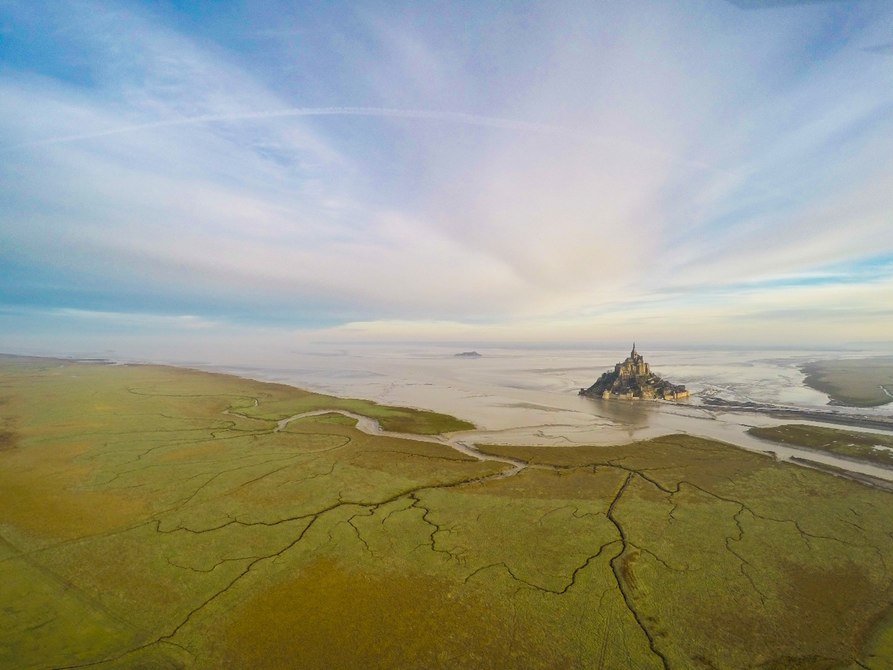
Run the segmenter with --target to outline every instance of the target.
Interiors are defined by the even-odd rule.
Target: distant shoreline
[[[860,359],[832,360],[822,360],[810,362],[799,366],[800,371],[805,375],[804,384],[829,396],[831,405],[850,407],[879,407],[893,402],[893,395],[890,390],[893,386],[893,356],[874,356]]]
[[[781,406],[777,404],[733,401],[716,398],[700,398],[701,403],[655,403],[656,405],[701,408],[711,414],[723,413],[762,416],[788,421],[805,421],[847,426],[858,429],[893,432],[893,417],[841,412],[835,409],[813,409]],[[602,429],[589,441],[574,439],[564,441],[583,445],[612,446],[651,439],[681,432],[725,443],[751,451],[760,452],[774,451],[778,460],[787,460],[792,454],[778,455],[777,451],[757,443],[761,441],[747,435],[743,427],[740,434],[733,429],[737,419],[730,422],[734,433],[710,430],[711,422],[702,422],[692,426],[681,426],[671,420],[660,430],[646,431],[633,437],[631,433],[617,426],[604,428],[611,437],[602,439]],[[41,361],[53,360],[65,364],[80,363],[86,365],[148,365],[236,377],[242,379],[286,386],[290,388],[346,398],[354,397],[349,390],[339,389],[314,388],[314,383],[302,383],[296,379],[276,378],[244,370],[238,371],[217,366],[212,367],[190,364],[124,360],[118,361],[85,357],[75,358],[21,356],[9,355],[10,359]],[[445,412],[453,416],[474,416],[462,412],[460,406],[414,402],[410,399],[394,399],[363,392],[367,400],[438,414]],[[542,446],[559,446],[564,443],[550,434],[549,438],[540,434],[545,424],[537,423],[531,435],[540,435],[529,442],[522,429],[521,443]],[[464,428],[477,433],[485,445],[505,431],[482,428],[474,420]],[[557,423],[551,433],[563,428],[574,431],[576,427],[570,424]],[[838,467],[848,469],[847,461],[837,460]],[[623,416],[611,420],[623,422]],[[520,437],[513,432],[514,439]]]

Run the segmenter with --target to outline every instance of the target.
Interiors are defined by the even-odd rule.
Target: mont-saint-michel
[[[616,364],[613,369],[602,374],[590,388],[580,389],[579,394],[584,396],[608,399],[616,398],[636,400],[643,399],[681,400],[689,397],[689,393],[683,385],[675,385],[663,379],[651,371],[649,366],[633,344],[630,355],[622,362]]]
[[[893,670],[893,180],[892,1],[694,0],[631,2],[428,2],[258,2],[0,0],[0,670],[518,670]]]

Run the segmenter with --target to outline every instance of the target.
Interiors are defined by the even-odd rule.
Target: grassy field
[[[798,424],[787,424],[774,427],[753,427],[747,431],[756,437],[784,444],[833,453],[842,456],[886,466],[893,467],[893,435],[887,435]]]
[[[801,370],[806,375],[805,383],[811,387],[828,395],[831,399],[833,404],[862,407],[877,406],[893,402],[893,357],[875,357],[863,359],[818,361],[801,366]]]
[[[512,477],[493,478],[509,466],[495,461],[479,462],[439,444],[361,434],[351,420],[334,413],[297,420],[275,433],[276,421],[312,409],[348,409],[425,433],[463,425],[448,417],[319,396],[283,386],[171,368],[87,365],[57,361],[0,359],[0,667],[7,668],[798,668],[890,668],[893,664],[893,495],[709,441],[679,435],[620,447],[547,448],[487,447],[495,454],[523,459],[530,465]]]

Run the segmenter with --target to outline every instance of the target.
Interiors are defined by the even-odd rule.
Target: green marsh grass
[[[87,365],[56,360],[0,361],[0,488],[0,667],[195,668],[520,668],[700,668],[891,667],[893,630],[893,498],[890,493],[706,440],[677,435],[619,447],[542,448],[502,446],[481,449],[527,461],[531,466],[508,478],[504,463],[475,460],[439,444],[363,434],[351,419],[335,414],[303,418],[274,433],[277,421],[308,410],[341,409],[378,418],[391,430],[426,434],[469,427],[453,417],[321,396],[279,385],[165,367]]]
[[[778,443],[820,451],[825,451],[840,456],[868,462],[887,467],[893,467],[893,435],[847,430],[800,424],[787,424],[773,427],[752,427],[747,432],[757,437]]]

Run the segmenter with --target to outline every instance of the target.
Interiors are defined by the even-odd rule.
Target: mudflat
[[[883,356],[858,359],[816,361],[801,366],[801,370],[806,376],[804,382],[809,386],[828,395],[831,399],[831,404],[859,407],[878,406],[893,402],[893,357]]]
[[[0,358],[0,667],[307,668],[397,667],[886,668],[893,664],[893,494],[708,440],[676,435],[615,447],[543,447],[481,446],[460,451],[436,434],[472,428],[454,417],[308,393],[291,387],[173,368]],[[353,415],[376,419],[388,434],[366,433]]]

